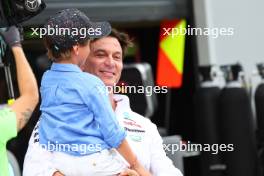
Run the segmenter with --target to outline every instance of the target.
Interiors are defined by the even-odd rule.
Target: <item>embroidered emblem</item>
[[[141,142],[142,141],[142,137],[138,135],[129,135],[130,139],[136,142]]]
[[[145,133],[145,130],[133,129],[125,127],[125,130],[129,132],[141,133]]]

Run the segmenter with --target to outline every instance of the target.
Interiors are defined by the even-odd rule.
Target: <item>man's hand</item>
[[[5,41],[9,46],[10,48],[14,46],[21,46],[21,39],[22,41],[20,34],[20,33],[17,27],[13,26],[10,27],[6,29],[6,30],[2,28],[1,30],[0,28],[0,33],[3,37]]]
[[[64,176],[61,172],[57,171],[51,176]]]
[[[140,176],[136,171],[129,169],[128,169],[123,172],[118,175],[120,176]]]

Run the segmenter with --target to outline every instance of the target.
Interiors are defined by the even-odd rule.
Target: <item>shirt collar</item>
[[[117,103],[116,109],[115,111],[119,110],[117,109],[122,109],[131,110],[130,106],[130,102],[128,96],[120,94],[114,94],[113,98]]]
[[[53,63],[50,70],[56,71],[67,72],[82,72],[82,71],[77,65],[73,64],[65,64],[57,63]]]

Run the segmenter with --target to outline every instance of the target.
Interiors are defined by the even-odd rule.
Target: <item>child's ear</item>
[[[72,49],[72,51],[73,51],[75,55],[79,55],[79,46],[78,45],[74,45]]]

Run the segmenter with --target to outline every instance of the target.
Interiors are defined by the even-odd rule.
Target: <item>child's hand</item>
[[[145,169],[139,162],[135,162],[137,163],[132,167],[134,168],[130,168],[136,171],[140,176],[151,176],[150,172]]]
[[[61,172],[57,171],[51,176],[64,176]]]
[[[119,176],[140,176],[136,171],[129,169],[126,170],[119,174]]]

